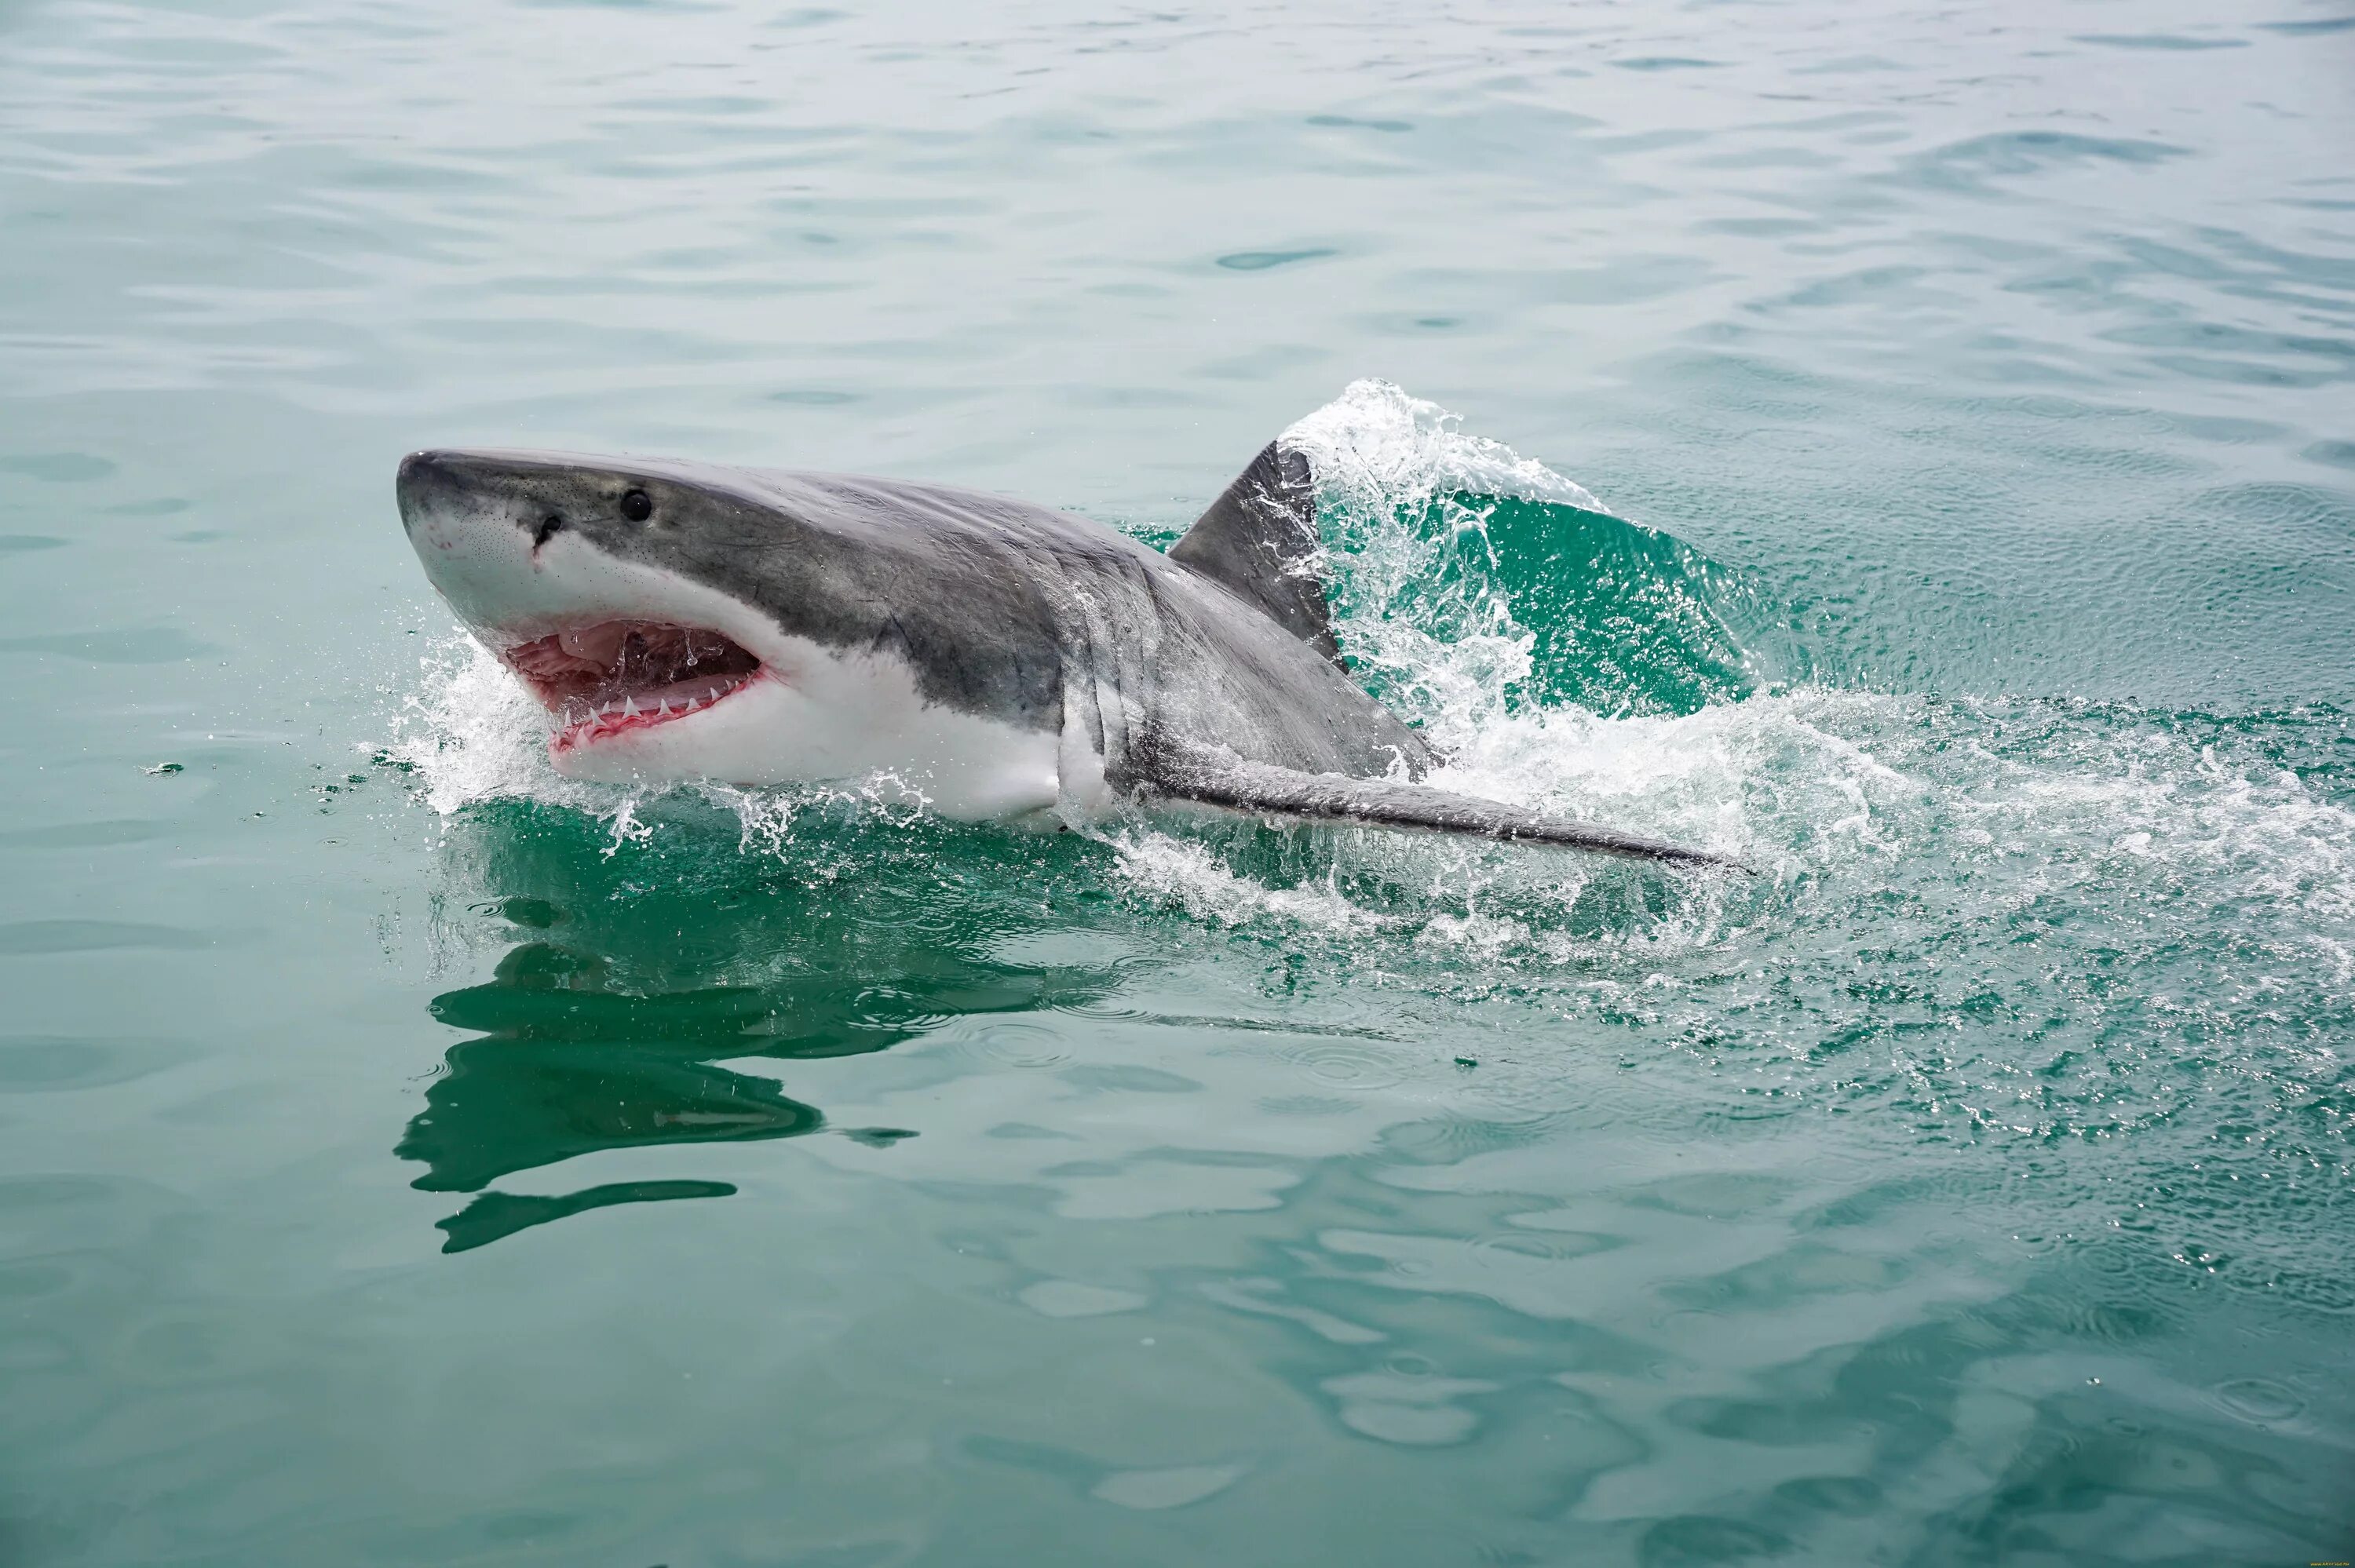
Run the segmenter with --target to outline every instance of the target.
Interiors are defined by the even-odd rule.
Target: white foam
[[[1534,460],[1523,458],[1504,444],[1461,432],[1461,417],[1382,379],[1366,378],[1352,383],[1332,402],[1305,417],[1284,432],[1284,442],[1309,455],[1319,486],[1359,502],[1366,508],[1407,504],[1457,491],[1514,496],[1613,514],[1593,493]]]
[[[534,799],[611,816],[621,800],[616,792],[564,779],[551,767],[547,756],[548,721],[544,708],[491,653],[468,635],[454,633],[432,646],[420,661],[421,680],[394,716],[394,736],[387,750],[410,766],[422,786],[422,800],[436,812],[446,816],[475,801],[495,799]]]
[[[1608,511],[1585,489],[1494,442],[1462,434],[1455,417],[1387,383],[1365,380],[1286,432],[1317,472],[1340,640],[1451,758],[1433,780],[1443,786],[1730,853],[1769,873],[1763,890],[1710,877],[1673,878],[1664,904],[1617,906],[1603,927],[1578,916],[1604,868],[1582,857],[1478,850],[1447,841],[1365,833],[1332,835],[1342,871],[1373,871],[1426,893],[1424,914],[1354,924],[1332,906],[1348,877],[1332,874],[1305,903],[1278,897],[1206,853],[1127,846],[1120,865],[1138,888],[1213,917],[1277,919],[1316,931],[1391,929],[1471,959],[1572,963],[1604,946],[1689,947],[1734,939],[1760,900],[1798,918],[1865,884],[1913,880],[1899,863],[1937,855],[2028,862],[2030,871],[1987,895],[2015,900],[2138,862],[2144,875],[2211,879],[2206,900],[2256,899],[2279,905],[2285,930],[2345,977],[2347,937],[2311,927],[2355,916],[2355,818],[2279,768],[2236,767],[2126,712],[2060,718],[2052,743],[2022,747],[2005,733],[2010,701],[1945,703],[1883,694],[1805,689],[1712,705],[1687,716],[1614,716],[1522,701],[1533,641],[1490,577],[1459,569],[1439,600],[1425,591],[1442,567],[1486,551],[1485,513],[1450,499],[1458,491]]]
[[[1232,869],[1204,843],[1156,831],[1132,829],[1109,837],[1121,874],[1134,890],[1150,899],[1177,903],[1196,918],[1232,927],[1271,917],[1295,927],[1334,936],[1398,927],[1398,920],[1355,905],[1331,879],[1293,886],[1270,885]]]
[[[1456,750],[1503,713],[1508,694],[1532,673],[1534,637],[1513,620],[1508,603],[1476,574],[1465,575],[1433,595],[1449,557],[1463,553],[1490,559],[1486,513],[1458,495],[1511,496],[1603,512],[1604,506],[1584,489],[1495,441],[1462,434],[1457,416],[1386,382],[1363,379],[1284,432],[1283,440],[1309,457],[1329,554],[1306,567],[1322,572],[1331,588],[1337,630],[1359,666],[1378,677],[1391,700],[1427,729],[1441,750]]]

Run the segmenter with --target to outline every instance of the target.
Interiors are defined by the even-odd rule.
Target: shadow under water
[[[790,864],[743,852],[732,834],[696,830],[615,844],[601,822],[564,810],[504,801],[472,810],[453,827],[445,927],[469,948],[487,927],[510,944],[485,981],[438,994],[428,1009],[436,1022],[464,1030],[395,1150],[427,1168],[411,1184],[421,1191],[477,1194],[441,1224],[448,1253],[477,1247],[541,1224],[613,1204],[728,1196],[737,1189],[722,1181],[655,1180],[603,1183],[552,1197],[492,1191],[499,1179],[605,1150],[791,1138],[828,1131],[881,1147],[916,1135],[901,1128],[831,1128],[820,1108],[787,1095],[783,1078],[742,1069],[746,1063],[789,1063],[878,1052],[967,1014],[1017,1012],[1094,1000],[1111,988],[1110,973],[998,961],[985,951],[1020,931],[996,886],[1025,883],[985,863],[959,873],[926,849],[924,830],[858,829],[856,857],[818,855]],[[1040,847],[962,833],[959,860],[1019,850],[1034,864]]]

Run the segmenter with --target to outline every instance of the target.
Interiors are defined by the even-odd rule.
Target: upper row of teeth
[[[715,684],[700,699],[690,696],[678,699],[676,704],[666,696],[649,707],[642,709],[632,695],[607,701],[573,722],[585,722],[614,716],[636,716],[645,712],[658,717],[687,713],[717,701],[721,694]]]

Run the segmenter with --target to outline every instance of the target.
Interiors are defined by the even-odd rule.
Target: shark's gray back
[[[1152,758],[1169,747],[1220,747],[1250,760],[1311,772],[1379,776],[1399,760],[1419,775],[1429,757],[1414,732],[1369,696],[1333,658],[1231,588],[1100,523],[985,493],[901,480],[792,471],[729,471],[725,488],[751,493],[735,524],[710,520],[670,547],[691,556],[694,574],[766,610],[788,630],[831,646],[893,651],[907,661],[927,699],[1026,729],[1059,729],[1070,717],[1085,726],[1116,782],[1151,782]]]

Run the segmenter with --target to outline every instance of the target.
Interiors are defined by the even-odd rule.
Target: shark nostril
[[[547,540],[564,527],[564,521],[560,515],[551,513],[544,517],[533,529],[533,543],[535,549],[544,545]]]

